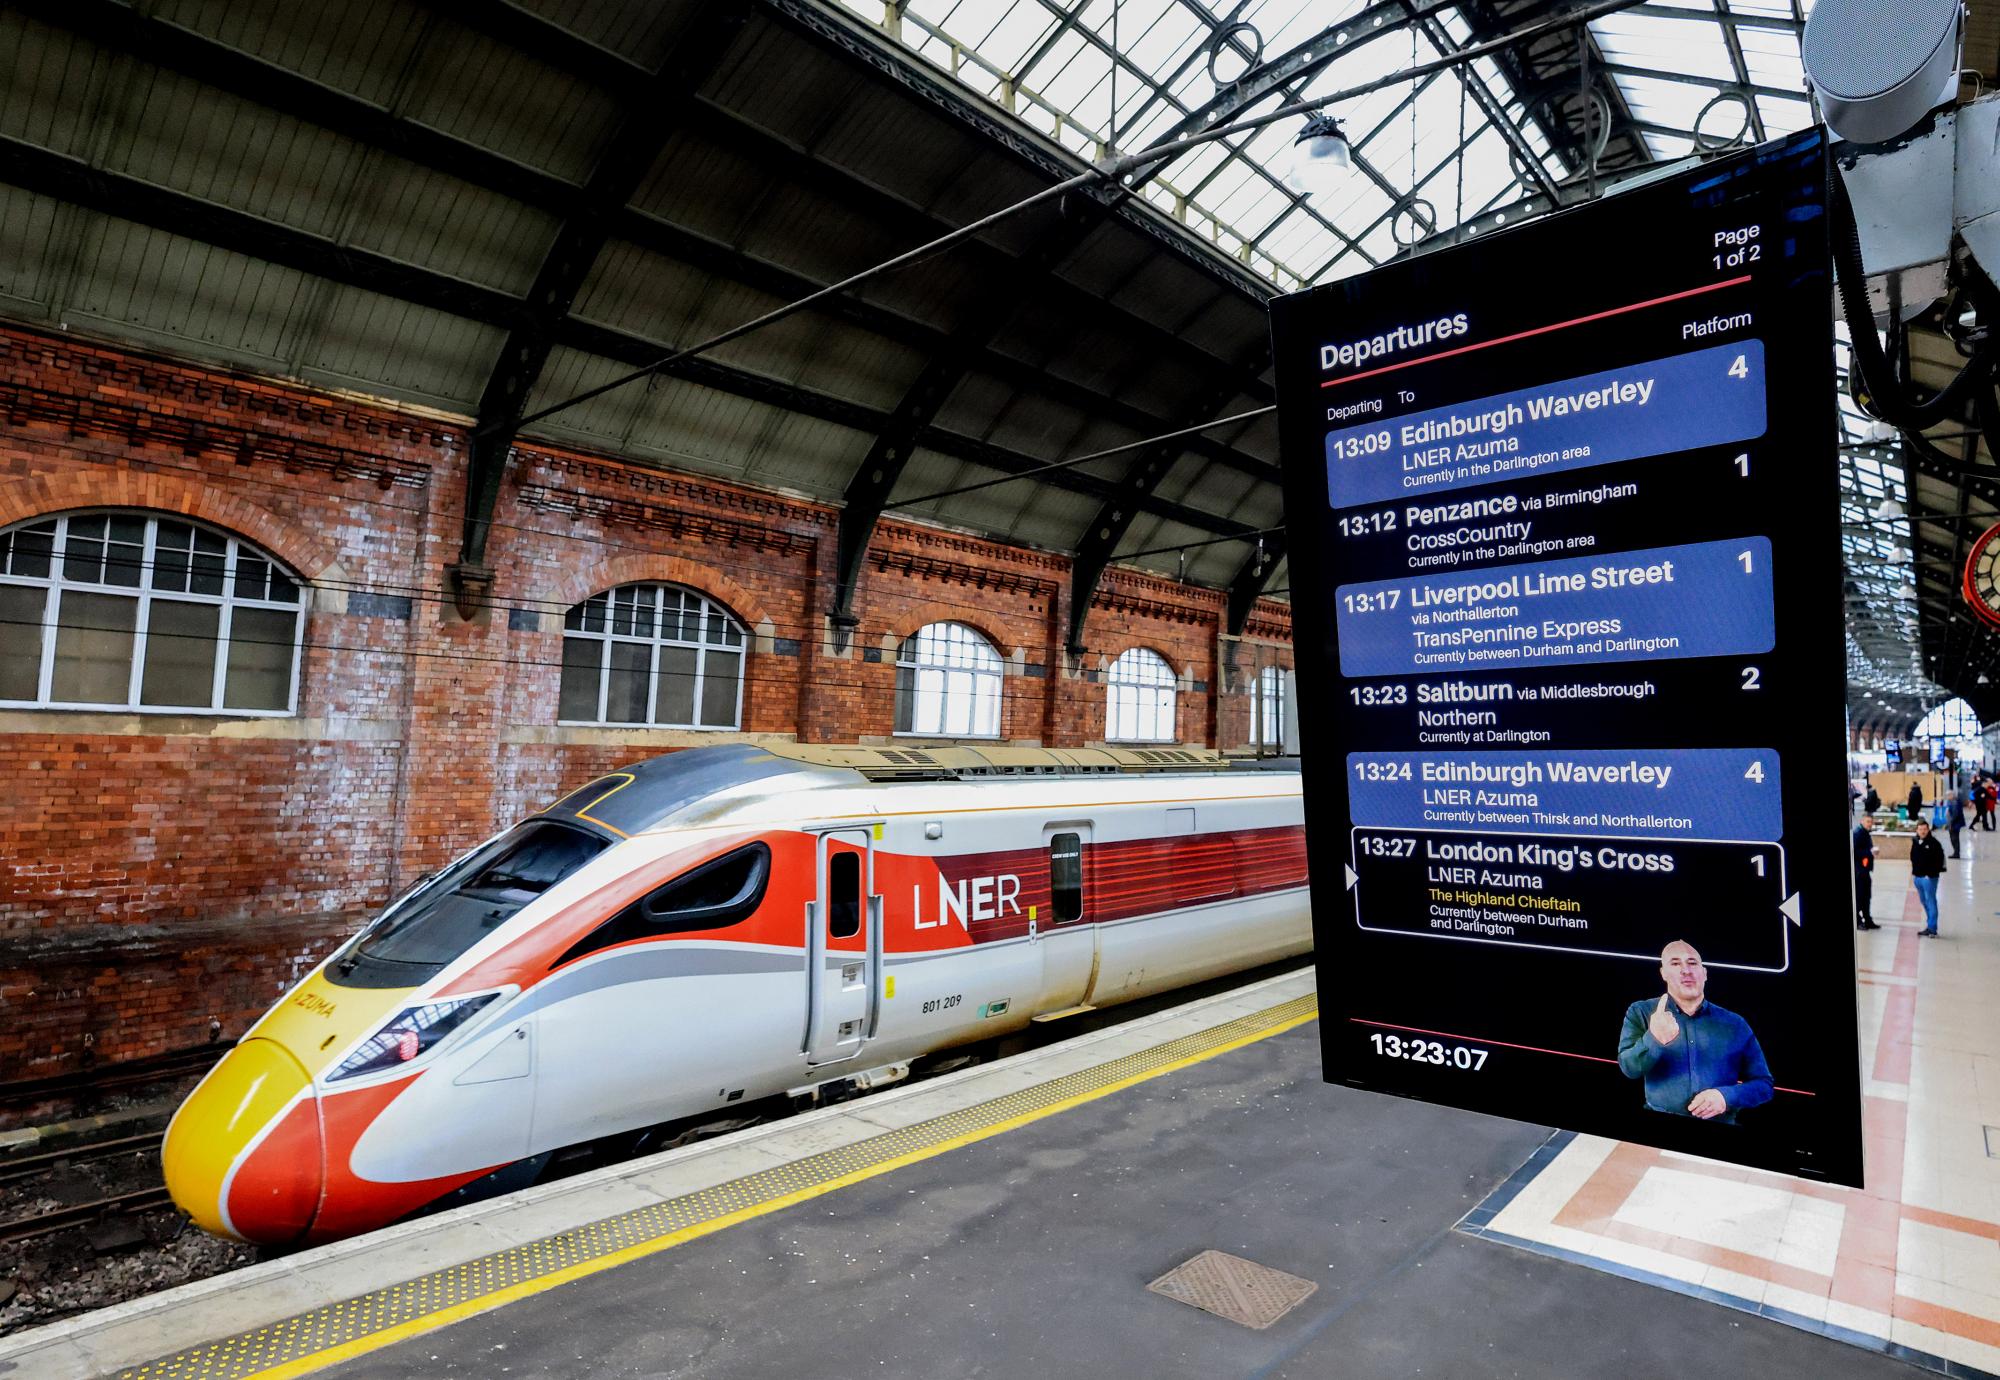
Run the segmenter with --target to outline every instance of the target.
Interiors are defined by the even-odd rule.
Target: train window
[[[1084,908],[1081,836],[1073,831],[1051,835],[1049,846],[1049,857],[1052,915],[1055,923],[1073,922],[1082,917]]]
[[[428,884],[413,890],[368,927],[330,969],[331,979],[352,986],[409,986],[438,971],[499,925],[607,848],[607,841],[584,831],[551,821],[539,820],[522,823],[453,865]]]
[[[749,917],[761,902],[769,874],[770,852],[765,844],[755,843],[721,856],[656,890],[641,903],[641,910],[654,927],[677,930],[710,929],[733,924]]]
[[[850,938],[860,932],[862,909],[862,881],[861,856],[858,852],[843,851],[833,853],[828,860],[828,895],[827,899],[828,935],[830,939]]]
[[[760,842],[741,847],[703,864],[665,884],[601,924],[570,947],[550,965],[553,969],[584,955],[633,940],[655,937],[663,933],[712,930],[736,924],[754,915],[764,898],[771,870],[771,855],[768,846]]]

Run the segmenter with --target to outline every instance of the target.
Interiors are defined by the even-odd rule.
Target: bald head
[[[1667,991],[1684,1010],[1692,1013],[1704,1000],[1706,971],[1698,951],[1686,941],[1675,940],[1662,949],[1660,971]]]

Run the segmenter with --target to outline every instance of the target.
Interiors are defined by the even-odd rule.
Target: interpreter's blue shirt
[[[1628,1078],[1644,1079],[1645,1103],[1654,1111],[1689,1116],[1688,1105],[1699,1093],[1712,1088],[1720,1092],[1729,1110],[1714,1120],[1735,1122],[1737,1111],[1767,1103],[1773,1096],[1773,1081],[1760,1045],[1745,1019],[1707,1000],[1689,1017],[1670,999],[1666,1007],[1680,1026],[1680,1036],[1666,1046],[1653,1037],[1648,1024],[1660,1001],[1657,997],[1633,1002],[1626,1012],[1619,1048],[1619,1066]]]

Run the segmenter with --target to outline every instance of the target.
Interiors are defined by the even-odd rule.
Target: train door
[[[874,884],[873,829],[866,826],[827,831],[818,840],[816,898],[807,908],[808,1019],[805,1051],[809,1063],[820,1065],[851,1059],[873,1035],[879,1015],[882,955],[883,906]]]
[[[1031,921],[1042,951],[1043,997],[1039,1007],[1044,1013],[1069,1011],[1088,1004],[1099,960],[1097,927],[1091,923],[1088,878],[1092,826],[1088,821],[1064,821],[1044,825],[1043,838],[1050,878],[1049,901],[1045,911]]]

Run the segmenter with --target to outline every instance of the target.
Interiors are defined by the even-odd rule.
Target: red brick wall
[[[1132,645],[1157,649],[1184,678],[1178,723],[1183,742],[1239,748],[1247,718],[1229,663],[1284,653],[1283,609],[1266,605],[1245,643],[1221,637],[1222,596],[1131,571],[1111,571],[1091,605],[1080,662],[1064,655],[1069,571],[1064,558],[899,522],[877,530],[845,642],[829,633],[835,511],[791,497],[540,446],[517,451],[489,539],[490,605],[463,619],[446,591],[463,524],[463,426],[62,337],[0,328],[0,526],[76,508],[118,506],[187,514],[239,534],[286,561],[313,586],[295,719],[0,711],[0,1084],[180,1047],[240,1032],[300,971],[410,879],[588,778],[639,756],[730,736],[556,728],[563,611],[592,593],[637,580],[684,583],[730,608],[751,633],[742,732],[819,742],[882,740],[892,733],[895,644],[928,621],[951,618],[981,630],[1007,660],[1003,737],[1060,746],[1104,740],[1104,686],[1091,676]]]

